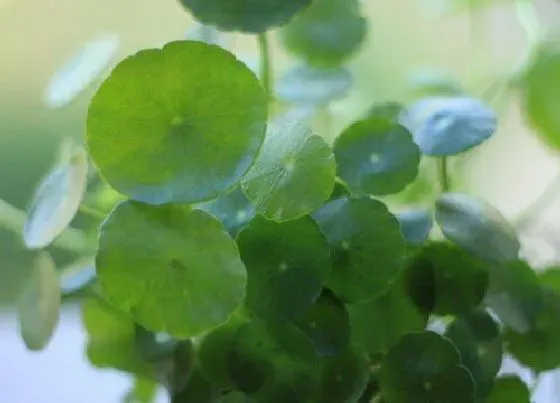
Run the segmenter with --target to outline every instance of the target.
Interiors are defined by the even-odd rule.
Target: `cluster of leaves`
[[[311,128],[309,114],[346,95],[353,81],[344,64],[361,46],[368,30],[357,0],[235,0],[184,0],[180,2],[206,27],[198,38],[171,42],[161,48],[143,50],[121,61],[99,87],[89,106],[85,149],[66,142],[55,167],[39,185],[25,225],[24,240],[27,248],[40,251],[36,267],[21,297],[20,316],[22,338],[32,351],[44,348],[55,331],[61,299],[83,298],[83,317],[88,336],[87,355],[94,365],[132,373],[138,380],[125,401],[151,401],[157,384],[165,385],[173,403],[199,402],[406,403],[412,402],[473,403],[529,402],[529,389],[518,377],[498,375],[506,352],[538,373],[560,367],[560,270],[550,270],[539,276],[519,256],[520,244],[514,227],[493,207],[478,197],[446,190],[446,158],[463,154],[489,139],[497,129],[497,117],[485,102],[456,87],[436,85],[412,103],[378,103],[340,132],[332,145]],[[521,86],[528,119],[557,147],[560,122],[554,112],[557,82],[553,75],[560,56],[554,46],[542,44],[524,73]],[[279,41],[299,61],[276,81],[271,95],[254,72],[218,42],[222,30],[255,33],[265,40],[265,31],[278,26]],[[103,213],[95,248],[88,237],[77,246],[83,257],[58,273],[45,248],[67,234],[65,230],[87,198]],[[422,161],[439,162],[444,189],[427,207],[391,208],[382,198],[403,192],[421,179]],[[273,114],[269,103],[281,102],[280,112]],[[446,323],[443,330],[432,329],[437,320]]]

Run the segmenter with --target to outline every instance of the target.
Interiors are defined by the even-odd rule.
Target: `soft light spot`
[[[173,126],[179,126],[183,124],[184,122],[184,118],[180,116],[177,115],[172,119],[171,124]]]
[[[432,389],[432,385],[431,383],[426,381],[423,385],[425,390],[430,391]]]
[[[344,240],[344,241],[341,242],[341,248],[344,250],[349,250],[350,246],[349,242]]]
[[[370,154],[370,162],[375,165],[380,163],[381,161],[381,156],[377,153],[374,152]]]
[[[238,210],[236,214],[236,221],[238,222],[242,222],[247,218],[248,214],[249,213],[245,210]]]
[[[340,374],[336,374],[338,375],[335,377],[335,379],[337,382],[342,382],[343,378],[344,377]]]
[[[286,271],[288,269],[288,265],[284,262],[279,265],[279,270],[282,272]]]
[[[314,321],[313,320],[310,324],[310,327],[313,329],[315,329],[317,325],[318,324]]]

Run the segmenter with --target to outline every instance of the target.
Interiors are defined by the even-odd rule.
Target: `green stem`
[[[273,96],[272,91],[272,84],[271,57],[268,39],[266,32],[258,34],[258,39],[260,48],[261,62],[261,78],[265,92],[269,100],[271,100]]]
[[[541,27],[537,13],[534,5],[533,0],[515,0],[515,8],[518,20],[525,32],[530,45],[532,47],[542,39],[544,33]]]
[[[90,217],[96,221],[101,221],[105,220],[106,216],[106,214],[100,210],[94,207],[89,206],[82,203],[79,207],[79,212]]]
[[[553,201],[556,194],[560,187],[560,171],[545,188],[543,192],[522,211],[513,221],[513,225],[518,229],[524,229],[530,222],[534,220],[543,209]]]
[[[449,191],[451,187],[450,182],[448,170],[448,164],[447,157],[439,157],[437,160],[438,181],[440,185],[440,190],[442,194]]]
[[[1,199],[0,200],[0,227],[19,235],[21,238],[24,228],[27,214],[23,211],[22,211]],[[53,246],[62,249],[75,252],[83,251],[88,249],[89,243],[85,235],[80,231],[76,229],[68,228],[53,242]]]

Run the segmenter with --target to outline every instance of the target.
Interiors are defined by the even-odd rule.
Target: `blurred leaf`
[[[203,376],[201,372],[197,368],[190,376],[187,384],[185,388],[179,392],[173,395],[170,403],[216,403],[220,401],[220,391],[212,386]]]
[[[61,300],[60,295],[59,280],[55,265],[50,255],[46,251],[41,251],[36,258],[33,265],[30,276],[25,284],[21,294],[18,306],[19,329],[23,340],[28,349],[34,351],[39,351],[44,349],[48,344],[51,339],[58,324],[59,320]]]
[[[181,203],[185,204],[205,201],[232,190],[245,174],[256,157],[264,138],[267,116],[266,96],[257,78],[245,65],[223,48],[197,41],[173,41],[161,48],[143,50],[121,61],[101,86],[90,103],[87,120],[87,146],[91,157],[103,177],[113,188],[135,200],[150,204]]]
[[[549,288],[553,290],[558,293],[560,293],[560,266],[554,266],[547,269],[543,271],[538,273],[538,277],[540,281],[542,287]]]
[[[431,213],[429,210],[422,208],[408,208],[407,210],[403,210],[397,213],[396,216],[399,221],[402,235],[408,243],[417,246],[422,246],[428,239],[433,226],[433,218]]]
[[[230,315],[242,302],[245,295],[246,271],[234,241],[215,218],[200,210],[191,210],[187,205],[174,205],[152,206],[132,201],[124,201],[117,206],[100,228],[99,245],[96,258],[97,276],[104,292],[120,309],[131,314],[136,321],[148,330],[156,332],[166,332],[178,338],[192,337],[227,322]]]
[[[531,403],[531,394],[529,389],[525,383],[516,375],[505,375],[496,379],[494,386],[490,394],[486,399],[486,403]]]
[[[448,96],[457,96],[463,94],[464,90],[458,82],[446,73],[435,69],[429,69],[425,68],[416,70],[409,76],[409,90],[415,98],[422,98],[432,96],[439,96],[443,95]]]
[[[400,118],[406,111],[402,104],[395,101],[385,101],[387,102],[376,103],[368,110],[366,114],[366,118],[376,117],[382,119],[380,118],[384,118],[388,120],[392,123],[399,123]]]
[[[61,269],[59,274],[60,278],[60,289],[62,294],[65,295],[71,294],[79,291],[86,287],[94,281],[96,276],[94,262],[94,258],[90,257],[82,258]]]
[[[158,387],[158,383],[148,379],[140,377],[134,379],[134,384],[131,389],[127,392],[122,401],[122,403],[153,403],[155,400]]]
[[[312,305],[320,293],[330,265],[329,247],[324,237],[313,220],[308,216],[282,223],[265,220],[262,216],[257,216],[238,234],[237,241],[242,259],[246,266],[248,275],[246,305],[260,317],[266,320],[284,321],[302,317]]]

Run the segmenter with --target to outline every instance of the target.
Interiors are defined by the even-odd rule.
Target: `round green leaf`
[[[337,354],[346,348],[349,342],[350,336],[350,331],[349,318],[344,305],[331,293],[325,290],[301,319],[295,322],[296,325],[313,343],[319,356],[332,356]]]
[[[59,321],[59,317],[61,301],[58,274],[51,256],[46,252],[40,252],[34,262],[34,266],[20,296],[18,307],[19,329],[23,340],[28,349],[34,351],[38,351],[42,350],[47,346],[53,335]]]
[[[386,353],[391,346],[407,333],[424,329],[427,323],[428,315],[422,313],[414,304],[406,290],[402,274],[382,295],[367,301],[347,305],[350,322],[352,338],[353,343],[371,354]]]
[[[314,0],[311,5],[297,16],[279,31],[282,43],[290,52],[310,65],[325,66],[338,66],[355,54],[364,41],[367,33],[367,20],[361,15],[359,2],[355,0]]]
[[[520,248],[520,244],[515,229],[506,220],[497,209],[482,200],[460,193],[444,193],[436,201],[435,218],[446,238],[463,248],[482,258],[497,262],[517,260]]]
[[[487,403],[531,403],[531,394],[529,389],[525,383],[516,375],[506,375],[496,379],[494,386],[490,394],[485,401]]]
[[[355,350],[351,348],[347,348],[346,350],[334,356],[323,359],[321,363],[321,382],[318,395],[313,401],[315,403],[353,403],[357,401],[365,389],[369,378],[369,360],[367,354]]]
[[[247,274],[234,242],[217,220],[205,212],[177,205],[152,206],[130,201],[119,203],[101,227],[96,263],[98,278],[106,296],[148,330],[168,333],[179,338],[191,337],[223,324],[244,299]]]
[[[544,287],[543,292],[543,305],[532,327],[524,333],[519,333],[511,329],[507,329],[504,337],[506,344],[506,348],[521,364],[538,372],[542,372],[557,369],[560,365],[560,345],[558,342],[560,335],[560,294]]]
[[[401,231],[405,240],[410,244],[418,246],[423,245],[428,239],[433,226],[433,220],[431,212],[423,208],[409,208],[409,209],[401,211],[395,214],[398,220],[399,220]]]
[[[263,147],[256,161],[242,181],[242,189],[246,196],[265,217],[279,221],[291,220],[305,215],[319,208],[330,196],[334,186],[336,170],[335,159],[331,149],[322,137],[312,134],[311,129],[301,122],[290,112],[275,119],[269,126]]]
[[[23,240],[28,249],[41,249],[52,243],[68,226],[76,214],[86,189],[87,184],[88,162],[86,151],[80,148],[74,150],[52,170],[43,179],[33,195],[33,199],[29,209],[23,232]]]
[[[107,70],[120,45],[120,40],[118,36],[114,35],[103,35],[86,44],[81,51],[70,60],[66,62],[62,68],[52,76],[44,93],[44,100],[48,107],[53,108],[60,108],[67,105],[86,89],[101,75]]]
[[[232,191],[215,199],[201,204],[196,207],[215,215],[223,224],[233,237],[234,237],[242,226],[243,226],[253,218],[255,214],[255,210],[251,203],[248,200],[239,187],[237,187]]]
[[[263,141],[267,117],[266,97],[255,75],[229,52],[217,46],[197,41],[175,41],[167,44],[161,49],[143,50],[123,60],[99,88],[89,107],[87,121],[87,143],[90,155],[104,177],[113,188],[135,200],[151,204],[178,203],[193,203],[211,199],[233,188],[241,179],[254,161]]]
[[[367,111],[365,119],[374,117],[386,119],[393,123],[398,123],[400,118],[406,111],[404,107],[400,103],[393,101],[385,101],[387,102],[376,103]]]
[[[249,33],[261,33],[278,26],[285,24],[294,14],[310,5],[312,0],[260,0],[256,2],[252,0],[179,0],[184,7],[193,14],[196,19],[202,23],[215,26],[224,31],[239,31]]]
[[[334,149],[337,165],[338,176],[345,181],[351,190],[356,193],[366,193],[376,195],[384,195],[398,193],[416,178],[420,161],[420,152],[417,145],[413,142],[411,134],[404,127],[383,118],[372,117],[366,120],[362,120],[354,123],[344,130],[335,142]]]
[[[63,295],[71,294],[80,290],[92,283],[95,278],[95,273],[94,258],[83,258],[85,259],[80,259],[60,270],[60,290]]]
[[[278,320],[291,320],[303,316],[320,294],[326,276],[330,266],[329,246],[313,219],[306,217],[282,223],[267,220],[258,215],[245,227],[240,232],[237,239],[241,256],[247,268],[248,275],[246,305],[263,319]]]
[[[481,303],[485,297],[489,282],[489,267],[486,263],[454,245],[443,242],[434,242],[424,246],[414,258],[407,270],[406,276],[407,288],[414,301],[423,311],[436,313],[440,315],[455,314],[461,314],[467,312]]]
[[[382,392],[389,403],[443,402],[464,403],[472,403],[475,399],[475,384],[468,370],[462,365],[459,353],[453,344],[446,338],[432,332],[427,331],[410,333],[404,336],[390,350],[384,360],[380,372],[380,383]]]
[[[459,317],[450,324],[446,331],[445,336],[450,339],[457,348],[461,356],[463,365],[469,370],[475,382],[477,397],[482,399],[489,394],[492,389],[495,378],[502,365],[502,340],[499,326],[488,313],[481,309],[477,309]]]
[[[346,302],[356,302],[371,299],[381,294],[398,275],[405,262],[406,246],[401,234],[398,220],[391,214],[382,202],[366,197],[342,197],[328,203],[313,215],[330,244],[332,251],[332,266],[325,284],[340,298]]]
[[[485,299],[486,304],[496,313],[501,321],[510,327],[521,333],[528,331],[533,325],[537,319],[542,307],[543,301],[539,279],[533,269],[525,261],[513,261],[501,264],[497,264],[490,266],[490,282],[488,292]]]
[[[291,103],[308,105],[320,107],[324,106],[335,100],[345,97],[349,91],[352,85],[352,78],[351,74],[347,69],[342,67],[322,68],[306,65],[296,65],[283,74],[277,82],[275,88],[277,98],[283,101]]]
[[[497,126],[497,119],[493,111],[487,106],[477,99],[464,96],[430,96],[416,101],[408,108],[402,122],[412,133],[416,142],[424,155],[445,156],[458,154],[466,151],[480,144],[491,137]]]

